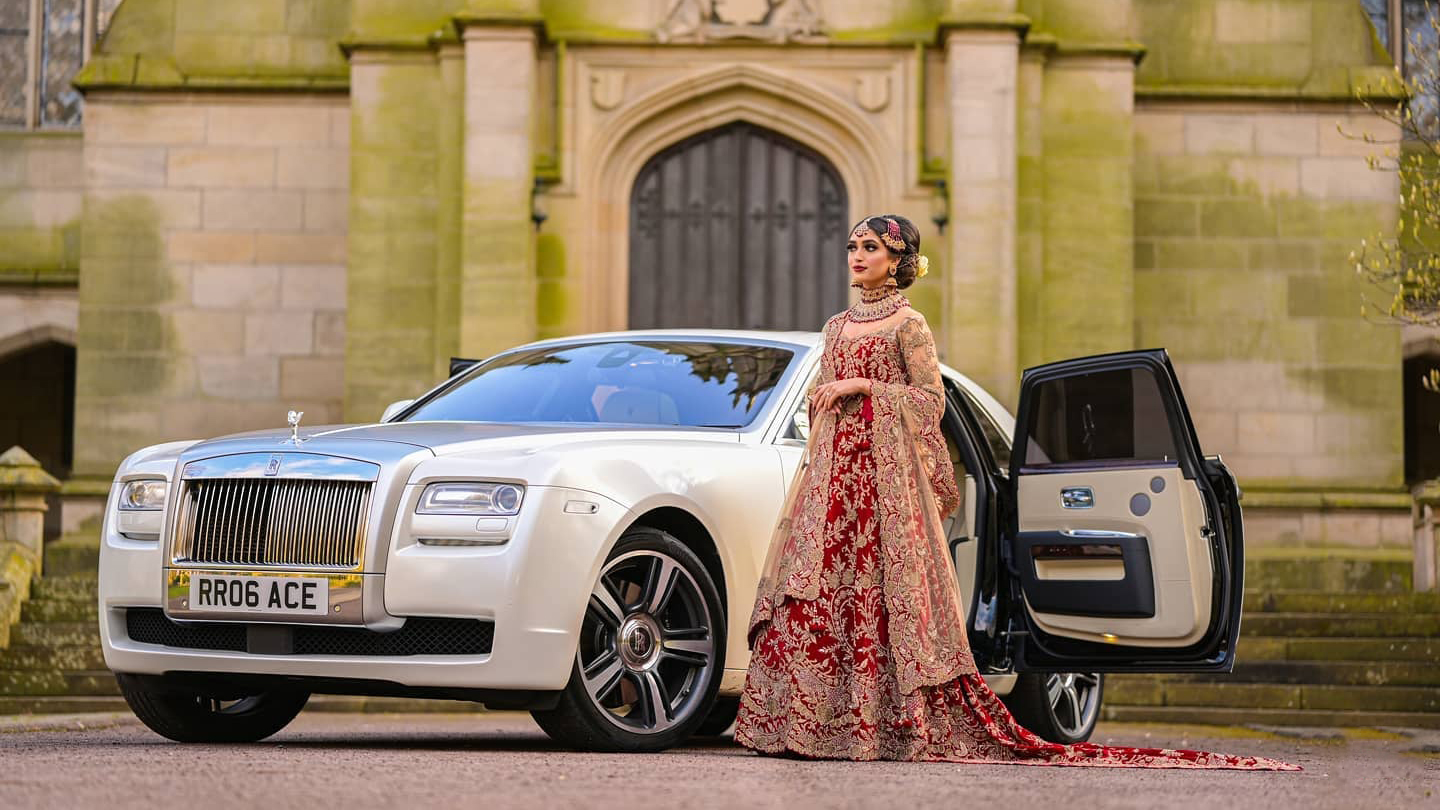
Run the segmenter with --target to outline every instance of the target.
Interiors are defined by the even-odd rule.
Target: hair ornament
[[[927,274],[929,265],[928,257],[922,254],[916,260],[916,279],[923,277]]]
[[[887,227],[886,232],[880,235],[880,239],[893,251],[899,253],[903,253],[906,247],[899,224],[895,220],[886,218]]]

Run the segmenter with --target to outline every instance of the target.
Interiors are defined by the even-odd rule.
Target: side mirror
[[[415,401],[412,399],[406,399],[393,402],[385,408],[380,420],[382,423],[391,421],[392,417],[402,411]]]

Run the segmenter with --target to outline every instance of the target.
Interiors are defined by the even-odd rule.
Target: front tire
[[[1019,676],[1014,688],[1004,700],[1014,717],[1025,727],[1047,741],[1068,745],[1088,741],[1095,729],[1103,694],[1103,675],[1098,673],[1024,673]]]
[[[209,693],[167,684],[163,677],[117,674],[116,678],[123,696],[134,714],[153,731],[176,742],[242,743],[261,740],[281,730],[295,718],[308,701],[309,693],[301,691],[263,691],[253,694]]]
[[[672,747],[692,735],[710,715],[724,663],[726,624],[719,592],[701,560],[675,537],[659,529],[639,527],[627,531],[613,549],[594,585],[584,617],[572,675],[555,709],[531,712],[539,726],[557,742],[584,750],[614,752],[652,752]]]

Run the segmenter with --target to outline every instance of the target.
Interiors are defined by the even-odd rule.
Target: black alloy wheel
[[[593,587],[581,627],[579,643],[570,679],[556,708],[531,713],[544,731],[560,743],[586,750],[621,752],[657,751],[674,746],[695,733],[711,713],[724,664],[725,620],[719,593],[703,563],[689,548],[665,531],[638,526],[626,532],[614,548]]]

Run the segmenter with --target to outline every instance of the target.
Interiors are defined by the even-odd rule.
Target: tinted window
[[[697,342],[647,342],[640,341],[568,345],[511,353],[495,358],[408,412],[403,420],[451,420],[510,422],[569,422],[734,427],[746,426],[762,407],[792,359],[793,351],[771,347]]]
[[[1011,437],[1002,432],[991,418],[988,413],[975,399],[971,394],[960,386],[956,386],[957,390],[961,390],[965,400],[980,426],[985,439],[991,450],[999,470],[1003,474],[1008,474],[1011,460]]]
[[[1028,417],[1025,465],[1031,466],[1113,460],[1177,461],[1174,439],[1157,382],[1150,371],[1143,369],[1122,369],[1072,376],[1041,383],[1033,389],[1034,407]]]

